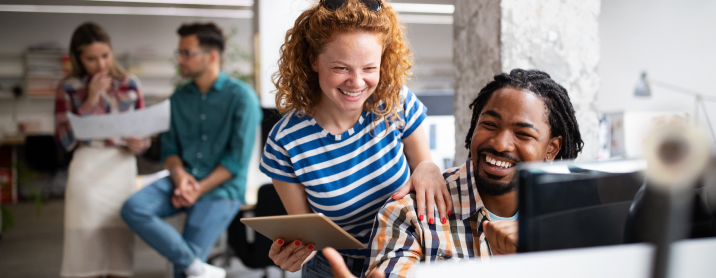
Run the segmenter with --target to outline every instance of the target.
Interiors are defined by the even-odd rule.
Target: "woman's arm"
[[[273,260],[275,264],[279,266],[285,271],[295,272],[301,269],[304,263],[311,259],[316,254],[312,244],[307,245],[299,241],[288,243],[281,239],[271,239],[274,241],[269,252],[269,257]],[[291,183],[273,179],[274,186],[288,214],[304,214],[313,213],[313,211],[308,203],[304,185],[296,183]]]
[[[66,91],[64,81],[62,81],[58,86],[56,91],[55,106],[55,136],[65,151],[69,152],[78,144],[73,135],[69,120],[67,114],[68,112],[72,113],[72,100],[68,91]]]
[[[398,200],[411,191],[416,191],[417,211],[419,214],[419,220],[424,220],[423,215],[427,214],[427,221],[434,224],[434,217],[432,207],[437,205],[441,222],[445,222],[452,209],[452,203],[450,194],[439,167],[433,163],[429,147],[422,123],[407,137],[403,139],[404,151],[406,158],[411,169],[411,177],[407,184],[397,193],[392,197]]]
[[[304,214],[313,213],[313,211],[310,207],[305,190],[305,186],[301,184],[297,183],[291,183],[273,179],[272,180],[275,188],[286,210],[289,215],[296,214]]]

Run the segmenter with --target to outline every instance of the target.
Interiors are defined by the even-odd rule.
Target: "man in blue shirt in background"
[[[258,126],[262,118],[262,114],[255,91],[246,84],[228,76],[220,69],[222,52],[225,46],[225,38],[219,28],[212,23],[202,24],[183,24],[178,30],[180,41],[176,55],[182,76],[193,79],[189,83],[177,89],[171,97],[171,125],[169,131],[161,135],[161,152],[165,167],[172,174],[144,188],[129,198],[123,206],[121,214],[126,223],[147,243],[174,264],[174,277],[225,277],[225,270],[205,263],[208,254],[217,239],[228,227],[244,201],[247,172]],[[183,211],[188,214],[182,235],[161,219]]]

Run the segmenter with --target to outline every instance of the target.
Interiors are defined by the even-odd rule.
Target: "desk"
[[[713,262],[716,257],[716,238],[706,238],[704,239],[692,239],[679,241],[671,245],[670,263],[668,270],[668,277],[708,278],[716,276],[716,264]]]
[[[490,261],[482,262],[478,259],[465,260],[458,262],[441,262],[430,264],[420,263],[415,272],[417,278],[440,277],[464,277],[468,272],[472,276],[509,278],[526,277],[534,278],[538,277],[561,278],[573,277],[644,278],[650,278],[653,267],[653,257],[655,249],[650,243],[632,244],[553,251],[547,251],[497,256],[492,257]],[[716,264],[714,260],[716,256],[716,238],[682,240],[672,244],[667,277],[672,278],[708,278],[716,276]]]
[[[16,204],[18,200],[17,191],[17,182],[18,176],[16,164],[17,164],[17,146],[25,144],[25,135],[10,135],[6,136],[0,140],[0,146],[11,146],[11,155],[10,164],[11,174],[11,202]]]
[[[652,270],[652,260],[655,249],[651,244],[631,244],[613,246],[584,248],[565,250],[536,252],[508,255],[494,256],[489,261],[483,262],[478,259],[465,260],[457,263],[453,262],[441,262],[427,265],[421,263],[416,270],[416,277],[420,278],[437,277],[458,277],[473,276],[486,277],[515,278],[521,277],[540,278],[570,278],[574,277],[591,278],[649,278]]]

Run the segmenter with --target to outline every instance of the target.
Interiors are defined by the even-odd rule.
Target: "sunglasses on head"
[[[350,0],[322,0],[322,3],[325,8],[331,11],[335,11],[345,4],[345,3],[349,1]],[[362,3],[371,11],[376,12],[380,11],[382,7],[382,0],[358,0]]]

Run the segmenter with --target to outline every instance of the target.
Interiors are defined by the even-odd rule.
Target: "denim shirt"
[[[201,93],[193,81],[177,89],[171,97],[171,119],[170,130],[161,135],[161,156],[163,160],[172,155],[180,156],[186,171],[191,174],[199,181],[205,178],[220,164],[234,176],[205,194],[200,198],[224,198],[245,201],[244,196],[248,167],[258,127],[263,115],[260,108],[257,95],[253,89],[245,83],[230,77],[222,71],[207,94]]]

